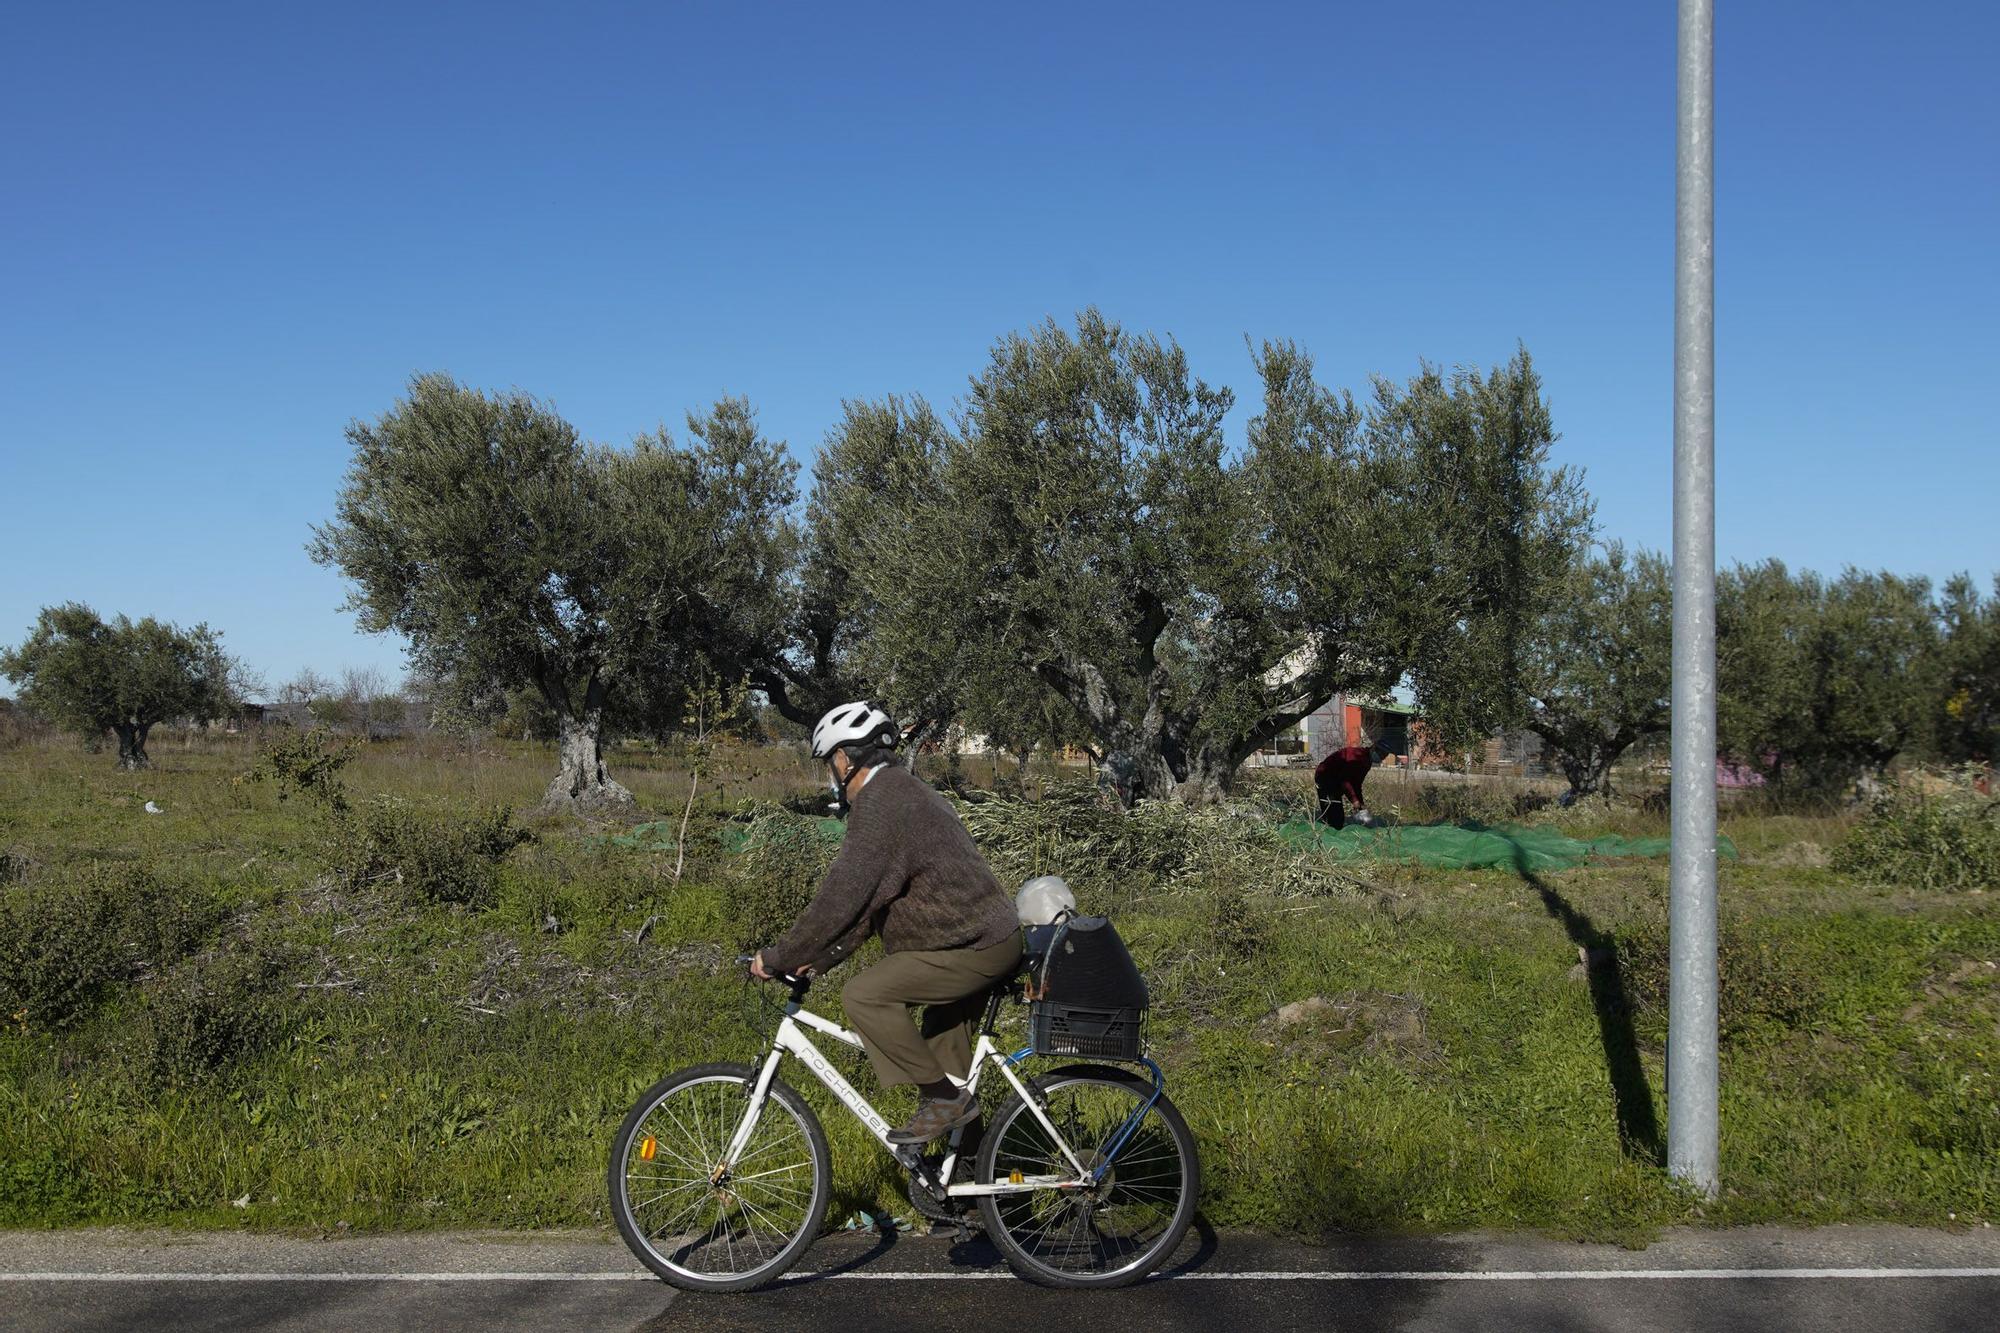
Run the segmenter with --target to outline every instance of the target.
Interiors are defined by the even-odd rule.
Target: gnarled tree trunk
[[[1159,749],[1128,742],[1124,744],[1113,742],[1107,748],[1098,769],[1098,785],[1116,795],[1120,803],[1128,807],[1140,800],[1172,798],[1177,792],[1178,778]]]
[[[559,772],[546,791],[543,808],[582,814],[617,814],[629,810],[635,802],[631,792],[609,777],[601,754],[601,714],[592,711],[579,718],[561,717],[558,738]]]
[[[151,723],[122,722],[112,725],[119,739],[119,752],[118,765],[121,770],[140,770],[150,767],[150,760],[145,750],[146,739],[150,729]]]
[[[607,688],[600,673],[593,668],[584,687],[580,708],[559,673],[543,671],[536,680],[543,699],[557,720],[558,773],[545,792],[542,810],[582,815],[618,815],[628,812],[635,803],[631,792],[609,777],[601,752],[601,735]]]
[[[1198,806],[1217,805],[1227,797],[1243,755],[1217,751],[1205,746],[1192,757],[1176,793],[1184,804]]]

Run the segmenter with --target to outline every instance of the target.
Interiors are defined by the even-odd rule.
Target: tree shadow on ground
[[[1534,872],[1521,867],[1517,872],[1540,896],[1546,910],[1562,924],[1569,938],[1580,948],[1597,1018],[1621,1139],[1627,1152],[1656,1166],[1665,1166],[1665,1150],[1650,1084],[1640,1056],[1632,1019],[1632,1008],[1623,977],[1613,934],[1602,930]]]

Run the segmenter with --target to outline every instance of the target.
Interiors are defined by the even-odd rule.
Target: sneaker
[[[906,1145],[925,1143],[938,1138],[977,1117],[979,1108],[976,1098],[962,1090],[955,1097],[946,1099],[925,1099],[909,1122],[900,1128],[890,1131],[886,1137],[891,1144]]]

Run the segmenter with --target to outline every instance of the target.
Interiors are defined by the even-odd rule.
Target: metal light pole
[[[1713,434],[1714,430],[1713,0],[1679,0],[1676,279],[1674,395],[1674,501],[1672,650],[1672,810],[1668,1083],[1668,1170],[1710,1198],[1718,1192],[1718,1033],[1716,927],[1716,705]]]

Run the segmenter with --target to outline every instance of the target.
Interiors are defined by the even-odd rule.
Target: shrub
[[[146,1080],[154,1086],[182,1086],[194,1083],[267,1045],[285,1030],[290,997],[283,984],[293,961],[289,952],[269,938],[252,937],[225,951],[186,960],[151,983],[145,990],[135,1056]]]
[[[1885,792],[1833,853],[1833,867],[1867,881],[1921,889],[1962,889],[2000,885],[2000,801],[1976,791],[1968,774],[1941,780],[1920,775]]]
[[[283,729],[265,748],[251,777],[274,782],[281,800],[297,794],[331,811],[343,811],[348,806],[339,775],[354,755],[354,744],[337,741],[326,728]]]
[[[1147,801],[1128,811],[1104,799],[1091,783],[1052,782],[1039,799],[986,798],[952,803],[1007,893],[1037,874],[1056,873],[1069,881],[1085,911],[1103,911],[1148,892],[1216,893],[1239,901],[1243,885],[1270,897],[1325,896],[1355,891],[1366,882],[1328,856],[1295,851],[1278,836],[1277,825],[1252,807],[1190,808],[1175,802]],[[824,876],[838,847],[818,820],[769,805],[747,808],[739,829],[726,836],[739,848],[730,865],[731,909],[743,948],[770,942],[795,920]]]
[[[498,901],[499,863],[516,847],[532,839],[532,834],[514,824],[509,810],[497,805],[464,811],[448,807],[423,807],[404,799],[377,796],[340,821],[330,851],[336,868],[351,884],[393,885],[416,901],[484,909]]]
[[[0,751],[9,750],[46,737],[51,729],[10,699],[0,699]]]
[[[85,1016],[112,986],[148,970],[161,971],[199,945],[220,918],[215,903],[162,885],[141,867],[117,863],[87,863],[0,889],[0,1010],[31,1028],[62,1028]]]

